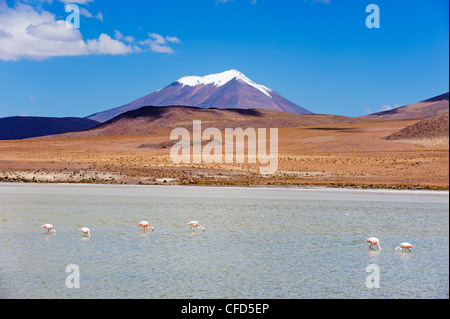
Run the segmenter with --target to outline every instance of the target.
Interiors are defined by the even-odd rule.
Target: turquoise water
[[[269,298],[273,299],[322,298],[449,298],[449,192],[377,191],[356,191],[336,189],[297,189],[135,186],[0,184],[0,298]],[[78,265],[80,288],[68,289],[66,267],[72,264]],[[369,289],[366,284],[368,265],[375,265],[379,268],[380,288]],[[382,251],[369,251],[365,239],[371,236],[380,237]],[[411,242],[415,247],[411,253],[395,253],[394,248],[404,241]],[[146,219],[156,228],[154,232],[143,233],[135,224]],[[186,223],[195,219],[206,228],[205,232],[192,232]],[[46,223],[52,223],[57,231],[55,236],[46,236],[40,226]],[[78,229],[84,226],[91,228],[91,238],[82,238]]]

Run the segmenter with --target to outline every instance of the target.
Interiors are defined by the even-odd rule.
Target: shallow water
[[[0,298],[296,298],[449,298],[449,192],[357,191],[337,189],[288,189],[134,186],[0,184]],[[80,289],[66,288],[66,266],[76,264],[80,271]],[[370,289],[366,286],[366,267],[373,264],[379,267],[380,288]],[[382,251],[369,251],[365,238],[376,235],[381,241]],[[415,247],[411,253],[396,253],[393,249],[403,241],[411,242]],[[146,219],[156,228],[154,232],[142,233],[135,224]],[[205,232],[192,233],[186,223],[196,219],[206,228]],[[56,236],[44,235],[40,225],[51,222],[57,230]],[[83,226],[91,228],[92,238],[82,238],[78,229]]]

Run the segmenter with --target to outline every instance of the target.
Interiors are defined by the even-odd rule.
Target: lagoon
[[[0,184],[0,298],[108,298],[185,299],[208,298],[258,299],[346,298],[449,298],[449,192],[335,189],[329,188],[272,188],[92,185],[66,184],[5,184]],[[65,281],[71,274],[65,271],[68,265],[78,265],[80,288],[68,288]],[[368,288],[366,280],[370,273],[365,270],[370,265],[377,265],[380,276],[380,288]],[[365,239],[371,236],[380,237],[382,251],[369,250]],[[393,251],[404,240],[416,246],[411,253]],[[142,232],[136,224],[147,219],[155,228],[155,232]],[[196,219],[205,228],[205,232],[191,232],[187,223]],[[55,236],[45,235],[40,225],[52,223],[57,231]],[[78,229],[84,226],[91,228],[91,238],[82,238]]]

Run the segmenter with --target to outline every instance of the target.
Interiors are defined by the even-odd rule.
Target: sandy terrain
[[[277,173],[272,175],[259,175],[259,167],[264,164],[205,164],[174,164],[169,156],[172,143],[169,139],[171,129],[161,130],[151,135],[77,137],[32,139],[19,141],[0,141],[0,182],[48,182],[93,183],[160,184],[205,185],[273,185],[298,186],[319,185],[324,186],[441,189],[449,189],[449,138],[389,141],[384,138],[419,121],[415,120],[392,120],[388,121],[330,124],[305,127],[279,127],[279,160]]]
[[[445,113],[443,114],[439,114],[431,117],[425,118],[399,131],[392,134],[385,139],[390,140],[405,140],[412,139],[416,140],[425,139],[432,139],[438,137],[449,137],[449,113]]]

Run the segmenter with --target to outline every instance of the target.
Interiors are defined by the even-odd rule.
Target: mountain
[[[98,125],[100,123],[93,120],[81,118],[61,118],[39,117],[8,117],[4,118],[0,118],[0,140],[13,140],[57,134],[68,132],[80,131],[90,129]]]
[[[203,77],[195,76],[188,76],[184,77],[162,89],[122,106],[86,117],[100,122],[104,122],[116,116],[125,112],[137,109],[144,106],[160,106],[183,105],[204,108],[235,109],[266,109],[301,114],[312,114],[311,112],[297,105],[283,97],[276,92],[262,85],[257,84],[238,71],[234,70],[230,70],[222,73],[209,75]]]
[[[173,128],[182,127],[192,130],[193,120],[202,120],[202,130],[212,127],[222,130],[226,128],[266,128],[299,127],[363,122],[363,119],[333,115],[307,115],[293,114],[285,112],[260,109],[206,109],[197,107],[177,106],[157,107],[148,106],[123,113],[112,119],[107,121],[92,129],[81,132],[67,133],[59,137],[83,137],[106,136],[143,135],[159,134],[168,135]]]
[[[449,112],[449,92],[448,92],[441,95],[416,103],[397,108],[395,109],[363,116],[364,118],[383,119],[412,119],[428,117],[437,115]]]

